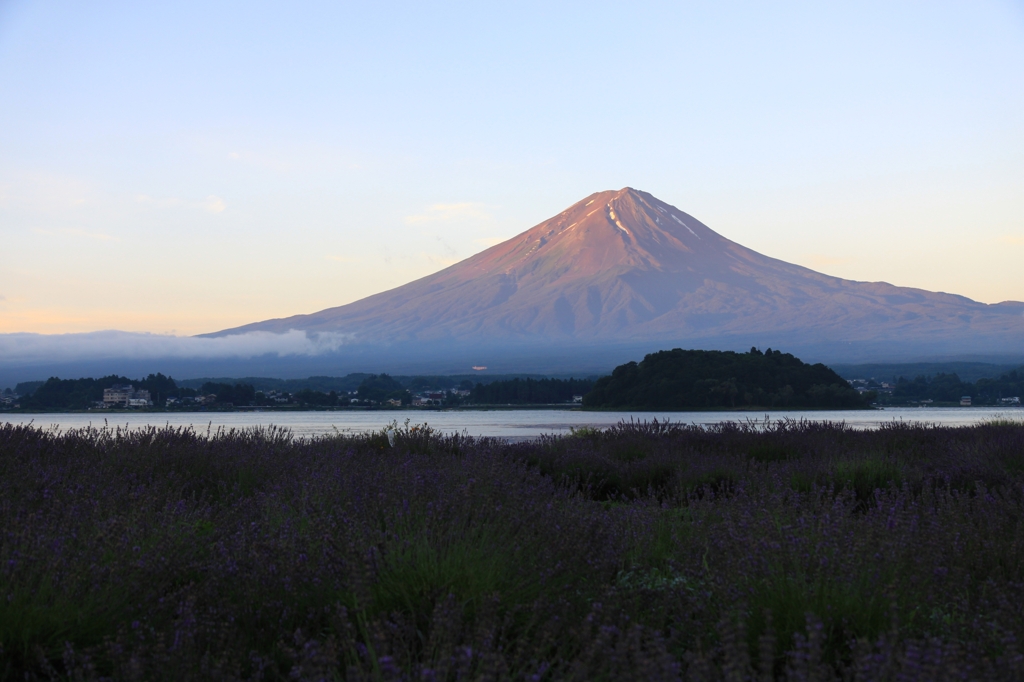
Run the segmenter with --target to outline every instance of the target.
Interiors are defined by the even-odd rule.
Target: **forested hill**
[[[790,354],[769,350],[762,352],[753,348],[748,353],[677,349],[649,354],[640,363],[632,362],[617,367],[611,375],[599,379],[591,392],[584,396],[583,407],[596,409],[629,408],[675,410],[718,408],[867,408],[872,394],[861,396],[840,376],[823,364],[808,365]]]

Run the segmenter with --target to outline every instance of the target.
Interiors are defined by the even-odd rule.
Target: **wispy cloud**
[[[30,172],[19,173],[8,182],[0,182],[0,205],[6,206],[17,205],[27,207],[52,209],[56,208],[79,207],[95,199],[94,189],[89,182],[76,177],[57,174]]]
[[[226,202],[218,196],[210,195],[203,201],[188,201],[174,197],[153,198],[147,195],[140,195],[135,198],[137,203],[160,210],[184,209],[189,210],[202,210],[216,214],[223,212],[227,207]]]
[[[404,222],[409,225],[446,222],[469,219],[483,221],[492,221],[492,215],[486,211],[482,204],[474,203],[455,203],[451,204],[435,204],[425,209],[422,213],[404,217]]]
[[[0,364],[28,364],[39,362],[92,360],[115,358],[248,358],[266,355],[289,356],[314,356],[334,352],[355,339],[353,334],[291,330],[285,333],[255,332],[212,338],[205,338],[113,331],[52,335],[25,333],[0,334]]]
[[[223,212],[226,208],[226,204],[223,199],[213,195],[209,195],[203,204],[203,207],[209,212],[217,214]]]
[[[121,241],[116,237],[101,233],[91,232],[78,228],[61,228],[53,230],[38,228],[33,228],[32,231],[38,234],[50,236],[64,236],[81,237],[101,241]]]
[[[351,264],[359,262],[357,258],[343,256],[333,255],[330,254],[325,256],[325,259],[337,262]]]
[[[478,244],[485,247],[489,247],[494,246],[506,240],[501,237],[488,237],[486,238],[478,238],[473,240],[473,243]]]

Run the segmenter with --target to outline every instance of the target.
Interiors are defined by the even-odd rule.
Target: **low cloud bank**
[[[196,359],[249,358],[269,355],[284,356],[316,356],[334,352],[354,339],[354,335],[334,332],[307,332],[290,329],[287,333],[255,332],[211,338],[188,337],[115,331],[51,335],[24,333],[0,334],[0,364],[26,364],[111,359],[182,358]]]

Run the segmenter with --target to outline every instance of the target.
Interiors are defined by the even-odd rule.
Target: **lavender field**
[[[784,422],[703,426],[628,424],[523,442],[439,434],[409,425],[369,434],[298,438],[274,428],[200,433],[185,428],[45,431],[30,426],[0,425],[0,679],[259,680],[957,680],[1024,679],[1024,424],[1005,422],[953,428],[893,423],[874,430],[853,430],[840,423]]]

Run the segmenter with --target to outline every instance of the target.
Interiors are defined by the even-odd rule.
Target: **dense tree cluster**
[[[21,399],[22,406],[27,408],[50,409],[83,409],[90,406],[94,402],[102,400],[104,389],[116,384],[129,383],[127,379],[114,375],[97,379],[90,378],[62,380],[56,377],[52,377],[42,384],[30,395],[26,396]]]
[[[33,393],[45,383],[45,381],[29,381],[17,383],[13,392],[14,393],[20,396],[25,396]]]
[[[237,383],[233,384],[225,383],[206,382],[202,386],[200,390],[203,395],[215,395],[218,403],[237,405],[249,405],[254,403],[256,399],[256,393],[255,389],[252,385]]]
[[[471,391],[470,401],[477,404],[546,404],[571,402],[574,395],[582,395],[593,389],[594,381],[587,379],[522,379],[516,378],[511,380],[497,381],[487,384],[478,383]]]
[[[956,373],[950,374],[940,373],[932,377],[919,376],[912,380],[902,377],[897,380],[893,389],[893,398],[898,401],[917,401],[926,399],[943,402],[959,401],[962,396],[972,394],[974,386],[968,382],[961,381]]]
[[[394,378],[385,373],[378,375],[371,375],[362,381],[357,390],[358,400],[380,403],[393,399],[399,400],[405,405],[411,403],[411,394]]]
[[[1003,374],[998,378],[981,378],[974,384],[960,380],[956,373],[948,374],[940,373],[932,377],[918,376],[911,380],[901,376],[895,382],[893,392],[893,400],[898,402],[930,400],[937,402],[958,402],[962,396],[971,396],[975,404],[994,403],[1003,398],[1024,396],[1024,368]]]
[[[22,395],[20,401],[22,408],[47,410],[62,409],[85,409],[103,400],[103,390],[116,385],[131,385],[138,389],[149,391],[153,403],[160,406],[169,397],[183,397],[187,395],[195,395],[195,390],[178,388],[173,379],[160,373],[148,375],[145,379],[132,380],[122,376],[112,375],[99,378],[63,379],[52,377],[39,385],[31,392],[25,390],[29,386],[18,384],[18,392],[26,391]]]
[[[823,364],[808,365],[790,354],[769,349],[763,353],[753,347],[748,353],[677,349],[649,354],[640,363],[632,362],[616,367],[611,376],[600,378],[591,392],[584,396],[584,406],[591,408],[632,408],[674,410],[683,409],[779,407],[804,408],[866,408],[872,395],[861,396],[840,376]]]
[[[302,405],[309,405],[325,407],[339,405],[339,397],[336,391],[326,392],[307,389],[304,389],[293,395],[294,401]]]
[[[474,387],[474,382],[467,379],[461,379],[457,376],[431,375],[424,376],[398,377],[396,378],[412,392],[429,391],[443,391],[453,389],[464,390],[469,391]]]
[[[1002,398],[1015,397],[1024,397],[1024,367],[1002,374],[998,379],[981,378],[975,384],[975,395],[984,400],[994,401]]]
[[[197,390],[178,386],[173,378],[157,373],[141,379],[130,379],[124,376],[112,375],[99,378],[61,379],[54,377],[40,383],[30,392],[24,389],[30,388],[19,383],[20,403],[23,408],[45,410],[65,410],[86,409],[102,401],[104,389],[119,385],[131,385],[137,390],[148,390],[154,406],[164,406],[169,398],[193,398],[199,395],[215,395],[217,403],[247,406],[256,403],[256,391],[251,384],[206,382]]]

